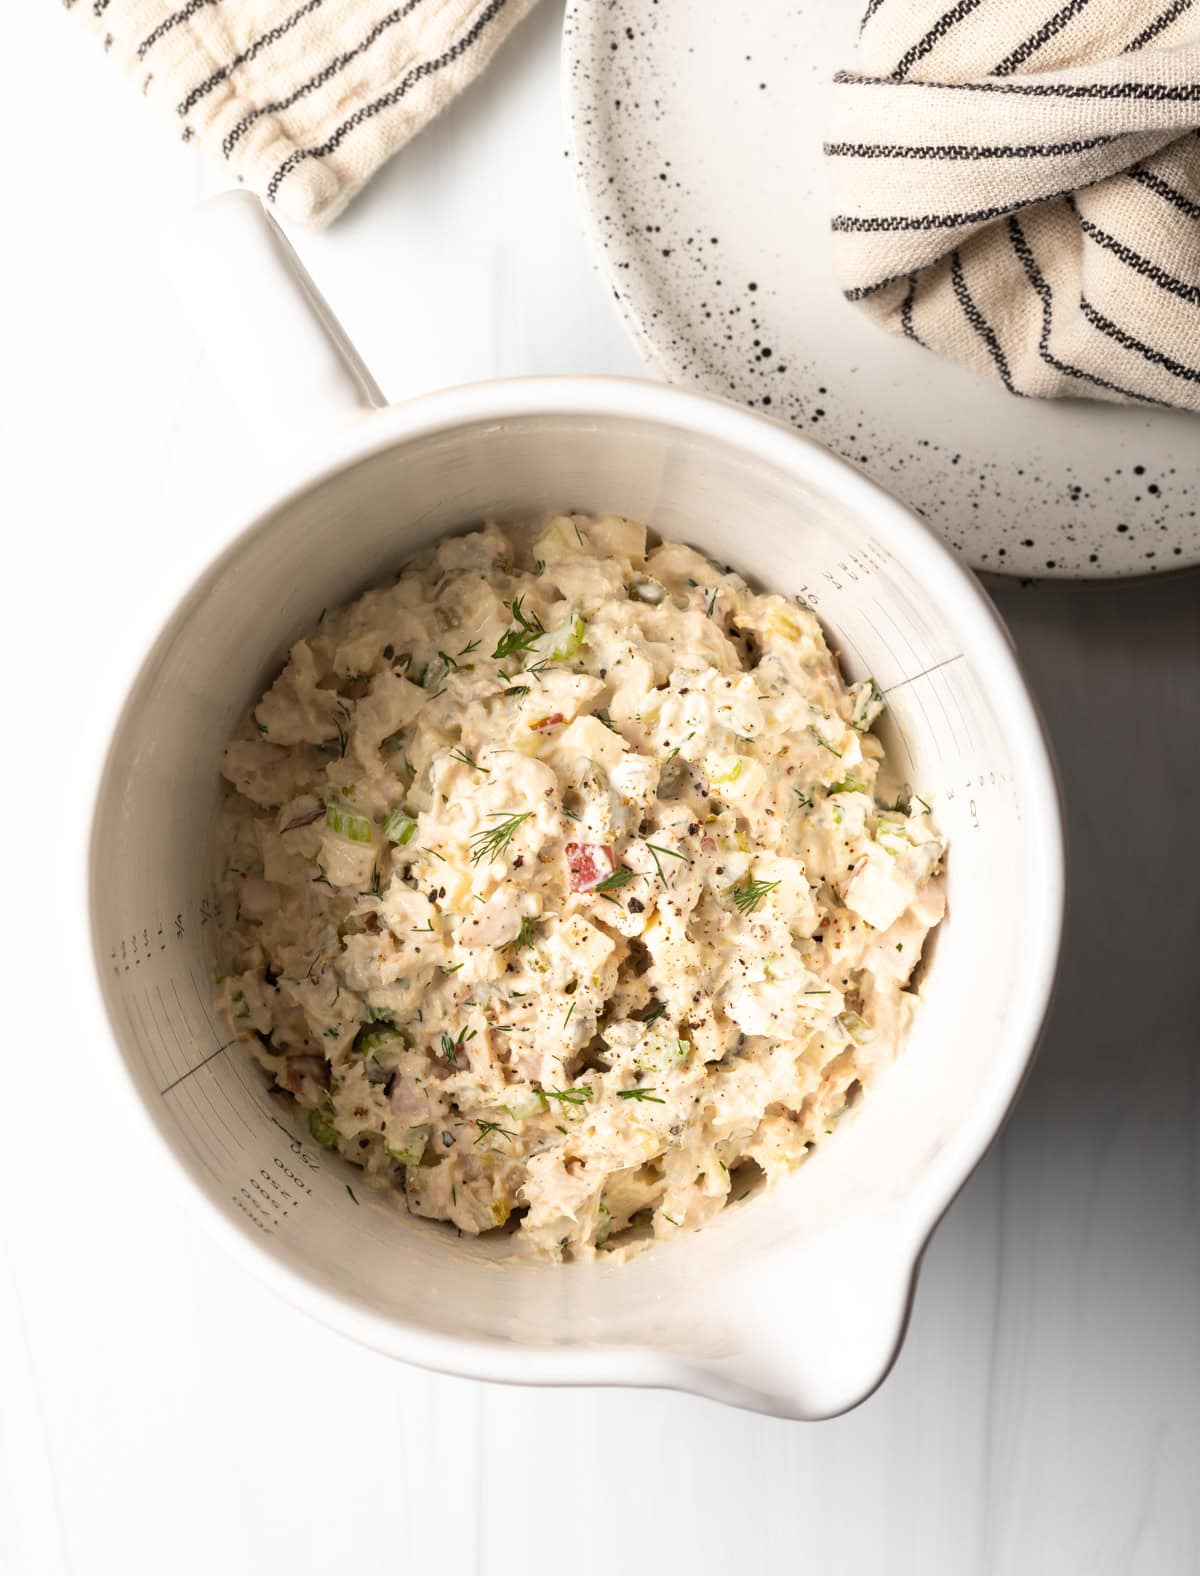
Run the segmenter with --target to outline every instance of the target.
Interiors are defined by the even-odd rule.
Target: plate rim
[[[708,394],[747,404],[728,392],[711,387],[709,381],[685,376],[669,365],[635,310],[619,273],[619,264],[597,215],[603,196],[604,167],[588,148],[587,116],[598,116],[601,107],[600,72],[591,80],[586,67],[607,57],[591,45],[604,23],[601,13],[610,18],[628,5],[628,0],[607,0],[603,7],[591,0],[566,0],[563,17],[560,74],[562,116],[572,177],[595,266],[611,292],[617,316],[629,340],[651,374],[674,386],[693,386]],[[1015,567],[1011,570],[979,565],[967,551],[948,540],[935,524],[930,525],[936,534],[984,584],[1005,590],[1044,587],[1101,590],[1124,584],[1137,586],[1200,573],[1200,541],[1191,560],[1152,568],[1093,569],[1081,564],[1069,570],[1035,573]],[[890,492],[886,482],[818,438],[805,434]],[[590,136],[593,149],[602,137],[593,120]],[[911,502],[894,494],[907,508],[915,508]],[[1087,407],[1087,401],[1069,401]],[[579,84],[591,81],[587,90]]]

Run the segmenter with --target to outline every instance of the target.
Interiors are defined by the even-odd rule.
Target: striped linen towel
[[[536,0],[227,0],[63,0],[99,30],[105,48],[133,72],[144,93],[165,111],[186,141],[196,140],[239,181],[257,192],[283,217],[318,228],[336,216],[378,168],[486,66],[496,48]]]
[[[862,26],[857,70],[838,72],[832,92],[826,160],[834,201],[835,270],[846,295],[879,323],[1025,395],[1083,397],[1200,409],[1200,15],[1200,0],[985,0],[869,0]]]

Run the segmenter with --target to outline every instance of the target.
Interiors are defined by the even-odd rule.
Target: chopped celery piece
[[[536,660],[559,661],[567,660],[577,652],[583,644],[586,636],[586,623],[580,614],[573,611],[564,622],[540,636],[530,648]]]
[[[888,853],[895,856],[905,851],[910,846],[904,818],[893,815],[880,814],[877,819],[876,841]]]
[[[744,762],[742,757],[735,755],[727,757],[706,756],[704,764],[705,774],[711,784],[731,783],[739,779],[742,773]]]
[[[335,801],[327,806],[325,817],[326,824],[338,835],[352,842],[369,844],[372,840],[372,825],[369,819],[359,814],[346,805]]]
[[[524,1121],[543,1112],[546,1105],[536,1090],[526,1089],[523,1094],[519,1088],[515,1093],[510,1094],[508,1103],[495,1108],[508,1115],[515,1121]]]
[[[775,981],[785,977],[784,962],[783,956],[778,954],[765,957],[763,965],[765,978]]]
[[[384,1054],[399,1052],[406,1048],[407,1040],[402,1030],[391,1024],[366,1031],[360,1031],[356,1041],[356,1048],[366,1059],[377,1058]]]
[[[867,784],[860,778],[850,774],[839,782],[831,786],[829,790],[830,794],[857,792],[867,792]]]
[[[419,1164],[424,1154],[431,1132],[430,1125],[415,1126],[399,1136],[395,1143],[385,1143],[384,1148],[389,1157],[405,1166],[415,1166]]]
[[[838,1016],[838,1022],[857,1046],[865,1045],[875,1038],[875,1032],[857,1012],[847,1010]]]
[[[334,1149],[340,1134],[328,1116],[320,1110],[315,1108],[310,1112],[309,1123],[309,1128],[311,1135],[318,1144],[327,1149]]]
[[[397,808],[390,813],[383,824],[383,833],[390,843],[402,845],[407,844],[413,837],[417,829],[417,823],[401,809]]]

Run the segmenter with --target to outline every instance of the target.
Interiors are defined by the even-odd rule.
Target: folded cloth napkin
[[[826,160],[832,187],[835,267],[845,293],[876,321],[1026,396],[1078,396],[1200,409],[1200,101],[1200,1],[1188,0],[869,0],[860,35],[858,67],[835,77]]]
[[[135,74],[145,94],[165,109],[187,141],[194,139],[287,218],[318,227],[333,219],[382,164],[482,70],[506,35],[535,0],[214,0],[64,0],[98,28],[105,46]]]

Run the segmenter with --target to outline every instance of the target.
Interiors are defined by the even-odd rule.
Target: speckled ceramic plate
[[[672,380],[694,383],[789,419],[861,467],[923,514],[977,570],[1040,578],[1138,576],[1200,564],[1200,424],[1195,416],[1076,402],[1019,401],[912,344],[880,332],[841,298],[828,265],[828,207],[820,154],[824,83],[851,56],[859,6],[798,0],[571,0],[566,22],[566,79],[573,152],[596,235],[623,319],[651,365]]]

